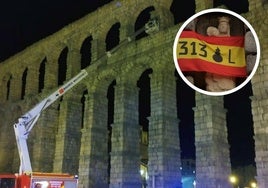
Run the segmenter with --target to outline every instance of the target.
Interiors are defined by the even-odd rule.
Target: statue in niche
[[[215,92],[219,92],[228,90],[232,89],[236,86],[235,77],[228,76],[224,76],[212,73],[206,73],[205,78],[206,86],[206,90],[208,91]],[[218,23],[218,28],[211,26],[210,25],[207,29],[207,35],[210,36],[220,36],[218,37],[225,36],[230,36],[230,23],[229,25],[230,18],[225,16],[221,16],[223,17],[219,17],[218,19],[219,25]],[[214,60],[220,62],[221,60],[221,55],[219,49],[216,49],[215,52],[214,57],[213,55]]]
[[[212,92],[219,92],[229,90],[234,88],[238,84],[242,81],[241,78],[239,78],[224,76],[219,75],[210,73],[188,72],[185,75],[189,82],[198,87]],[[252,33],[248,27],[244,23],[245,39],[244,45],[245,50],[246,60],[246,64],[247,74],[249,75],[252,71],[256,64],[257,48],[255,39]],[[230,18],[227,16],[222,16],[218,18],[218,23],[217,27],[211,26],[207,27],[206,32],[207,36],[219,36],[217,37],[226,36],[230,36]],[[185,30],[190,30],[196,32],[198,17],[188,24],[185,28]],[[217,62],[221,62],[221,54],[220,50],[215,49],[215,53],[213,59]]]

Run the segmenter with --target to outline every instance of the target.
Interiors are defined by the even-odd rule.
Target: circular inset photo
[[[173,57],[176,68],[179,74],[186,83],[192,88],[201,93],[216,96],[220,96],[232,93],[240,89],[248,83],[256,71],[259,63],[260,55],[260,47],[259,40],[256,33],[253,28],[247,20],[238,14],[229,10],[218,8],[203,10],[189,18],[180,28],[176,36],[173,47]]]

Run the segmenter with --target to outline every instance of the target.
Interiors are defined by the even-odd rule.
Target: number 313
[[[190,55],[198,55],[203,57],[207,57],[207,52],[206,48],[207,46],[205,44],[193,42],[190,43],[190,45],[189,47],[188,41],[179,41],[179,46],[181,50],[180,49],[179,55],[188,55],[190,52]],[[197,54],[197,50],[196,47],[198,47],[199,54],[198,52]]]

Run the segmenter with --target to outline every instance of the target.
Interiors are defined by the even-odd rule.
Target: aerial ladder
[[[65,187],[74,188],[78,187],[78,179],[75,175],[51,173],[33,173],[27,143],[28,136],[43,111],[46,109],[59,98],[63,95],[69,90],[77,84],[84,78],[88,75],[87,70],[80,70],[82,71],[50,95],[44,99],[35,106],[29,111],[26,114],[22,115],[14,125],[15,136],[19,155],[20,160],[20,164],[19,173],[15,175],[0,175],[0,187],[24,188],[41,187],[39,188],[52,187],[58,188]]]
[[[74,175],[57,173],[41,173],[33,172],[27,144],[27,141],[29,134],[35,125],[42,112],[68,91],[76,85],[88,75],[88,73],[84,68],[75,76],[63,85],[56,90],[51,94],[36,105],[30,110],[19,118],[13,126],[20,160],[20,166],[18,174],[0,174],[0,188],[66,188],[78,188],[78,176]],[[129,37],[104,55],[109,57],[116,51],[121,47],[128,43],[132,41],[136,36],[145,31],[147,34],[158,31],[159,27],[159,22],[155,19],[150,19],[148,23],[143,27],[137,31],[130,37]]]

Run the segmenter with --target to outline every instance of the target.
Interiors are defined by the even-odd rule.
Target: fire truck
[[[88,73],[84,70],[80,70],[82,71],[78,74],[39,103],[29,111],[26,114],[22,115],[14,125],[15,136],[19,153],[20,163],[20,168],[18,174],[0,174],[0,188],[64,188],[78,188],[78,176],[75,175],[55,173],[41,173],[33,172],[32,169],[30,158],[28,150],[27,141],[28,136],[38,119],[42,112],[43,111],[69,90],[81,81]]]
[[[40,102],[33,108],[25,114],[21,116],[18,120],[14,125],[14,130],[19,154],[20,162],[20,166],[19,173],[15,174],[0,174],[0,188],[78,188],[78,176],[74,175],[57,173],[41,173],[33,172],[32,169],[27,143],[28,136],[30,132],[34,126],[42,112],[59,98],[63,95],[69,90],[77,84],[84,78],[88,75],[87,70],[81,70],[79,74],[78,74],[69,81],[55,91],[50,95]],[[159,23],[157,18],[152,18],[140,29],[135,32],[132,36],[128,37],[115,47],[108,51],[100,59],[105,56],[110,57],[113,53],[126,44],[132,41],[137,36],[143,32],[150,34],[155,32],[159,30]]]

